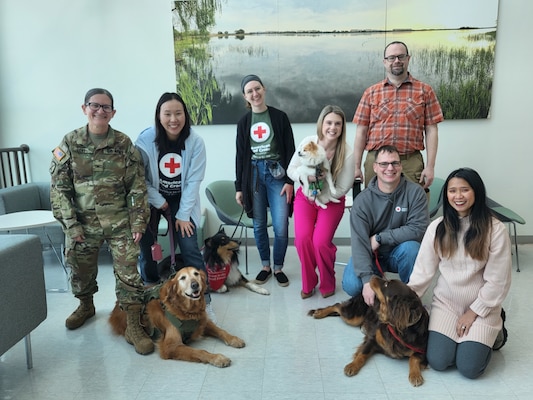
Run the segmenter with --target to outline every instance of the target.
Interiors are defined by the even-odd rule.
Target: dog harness
[[[180,333],[184,342],[190,339],[190,338],[199,325],[199,320],[187,320],[183,321],[179,319],[169,312],[163,302],[160,301],[160,304],[165,313],[165,316],[171,323]],[[146,290],[145,295],[145,301],[146,305],[149,301],[156,299],[159,300],[159,291],[162,285],[163,284],[158,284],[151,288]],[[161,332],[156,328],[152,326],[146,328],[147,334],[154,340],[158,339],[161,335]]]
[[[322,173],[322,169],[319,164],[315,169],[315,175],[316,181],[314,182],[310,182],[309,185],[309,196],[313,196],[315,197],[321,193],[323,188],[323,181],[319,179],[319,178]]]
[[[230,272],[231,264],[222,265],[218,264],[213,265],[215,266],[209,267],[211,266],[206,266],[208,278],[209,285],[212,290],[215,291],[221,288],[223,285]]]

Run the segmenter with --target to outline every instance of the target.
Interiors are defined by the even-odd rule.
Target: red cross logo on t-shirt
[[[259,143],[265,142],[270,136],[270,127],[266,124],[262,122],[258,122],[251,127],[251,137],[252,141]]]
[[[181,174],[182,159],[180,155],[176,153],[169,153],[161,158],[159,165],[160,170],[163,175],[169,178],[175,177]]]

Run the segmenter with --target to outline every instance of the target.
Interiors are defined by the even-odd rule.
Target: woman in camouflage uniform
[[[113,266],[116,283],[116,295],[121,308],[127,312],[126,340],[141,354],[149,354],[155,347],[139,323],[142,309],[143,283],[137,269],[140,241],[148,221],[148,207],[142,160],[128,136],[110,127],[109,123],[115,114],[112,95],[107,90],[97,88],[87,91],[82,109],[88,120],[88,124],[67,134],[54,150],[50,169],[51,177],[51,199],[55,218],[62,224],[66,237],[66,261],[71,270],[71,285],[73,294],[80,300],[80,306],[66,319],[66,328],[76,329],[95,314],[93,296],[97,291],[98,253],[104,241],[108,242],[113,258]]]

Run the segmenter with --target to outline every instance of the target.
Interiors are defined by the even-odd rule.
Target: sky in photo
[[[317,30],[321,31],[363,29],[379,30],[388,29],[453,29],[467,26],[474,27],[492,27],[497,26],[498,0],[335,0],[330,2],[321,0],[222,0],[222,11],[216,14],[216,24],[212,29],[213,33],[227,31],[231,33],[238,29],[242,29],[246,32],[308,30]]]

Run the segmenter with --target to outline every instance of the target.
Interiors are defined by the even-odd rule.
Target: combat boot
[[[65,326],[69,329],[73,330],[78,328],[84,324],[86,320],[94,316],[95,314],[95,308],[93,302],[93,295],[86,295],[84,296],[76,296],[80,299],[80,304],[76,310],[66,319]]]
[[[142,306],[139,304],[134,304],[132,305],[128,305],[126,309],[127,317],[127,327],[124,335],[127,342],[135,347],[136,352],[143,355],[144,355],[154,352],[154,345],[152,341],[145,331],[141,324],[141,312]]]

